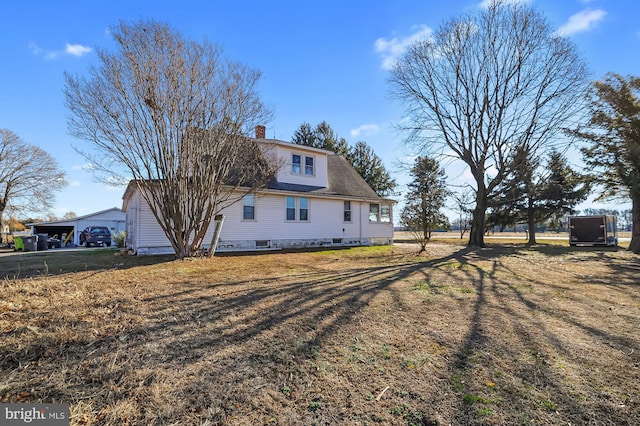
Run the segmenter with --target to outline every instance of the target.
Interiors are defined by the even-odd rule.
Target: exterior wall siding
[[[286,195],[262,194],[255,197],[255,220],[242,220],[242,203],[238,202],[223,211],[225,218],[217,248],[217,251],[271,249],[366,245],[379,244],[391,244],[393,237],[393,223],[368,223],[369,203],[351,200],[352,222],[344,222],[344,200],[308,197],[309,203],[309,221],[287,221],[285,215],[286,207],[285,203]],[[131,239],[135,251],[139,254],[157,254],[173,252],[169,242],[160,227],[147,204],[139,196],[129,204],[128,214],[137,214],[137,236]],[[212,236],[214,227],[212,223],[205,238],[204,247],[208,249]]]

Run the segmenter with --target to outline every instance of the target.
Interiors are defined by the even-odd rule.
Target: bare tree
[[[29,144],[24,141],[15,133],[6,129],[0,129],[0,229],[2,224],[2,216],[5,211],[13,215],[17,214],[24,215],[28,213],[40,213],[52,208],[55,192],[63,188],[66,184],[65,175],[51,155],[40,148]]]
[[[463,191],[459,192],[451,192],[454,202],[455,210],[457,217],[452,223],[459,228],[460,238],[462,240],[471,223],[473,209],[472,207],[474,198],[472,193],[468,191]]]
[[[408,132],[410,142],[422,149],[433,153],[447,151],[464,162],[469,168],[474,180],[475,202],[469,245],[484,246],[485,213],[499,183],[510,173],[508,160],[515,149],[523,149],[538,155],[561,139],[556,137],[581,108],[580,101],[586,87],[586,68],[572,43],[554,32],[544,17],[523,2],[496,1],[474,14],[463,16],[443,24],[431,39],[413,44],[395,66],[390,77],[394,95],[406,105],[408,121],[400,126]]]
[[[97,49],[101,65],[90,69],[89,78],[66,75],[65,97],[70,114],[68,124],[71,134],[92,143],[93,152],[84,152],[102,178],[116,183],[133,180],[171,243],[177,258],[194,255],[201,247],[213,217],[245,194],[265,184],[273,172],[255,140],[247,137],[257,124],[264,124],[272,114],[260,100],[256,90],[261,73],[224,58],[220,49],[206,41],[200,43],[188,40],[167,25],[151,21],[133,24],[120,23],[110,29],[118,49],[113,53]]]

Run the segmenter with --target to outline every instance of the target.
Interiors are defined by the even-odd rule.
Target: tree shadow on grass
[[[583,314],[579,309],[571,310],[562,303],[555,304],[550,296],[556,283],[545,281],[544,275],[536,272],[557,267],[551,260],[560,256],[574,257],[587,255],[589,261],[595,259],[611,272],[584,285],[601,285],[624,294],[627,301],[636,300],[638,261],[623,262],[609,250],[578,251],[554,247],[533,247],[525,249],[501,246],[463,254],[456,258],[466,279],[475,283],[476,297],[468,320],[469,328],[464,341],[450,362],[451,379],[461,398],[455,424],[515,423],[540,422],[547,424],[594,423],[636,424],[640,418],[640,408],[637,402],[629,404],[628,395],[638,391],[637,383],[628,379],[627,372],[639,368],[638,337],[632,330],[640,324],[636,310],[624,308],[631,323],[625,330],[609,326],[605,319],[606,311],[602,312],[604,321],[592,321],[593,303],[581,296],[580,288],[568,287],[570,301],[584,306],[592,314]],[[531,271],[513,270],[503,259],[510,256],[521,259],[532,253],[543,254],[531,260]],[[594,402],[591,385],[602,388],[594,393],[604,399]],[[470,255],[480,256],[481,261],[471,259]],[[569,264],[569,271],[562,270],[560,275],[572,272]],[[499,405],[509,405],[507,411]],[[512,366],[505,371],[504,364]]]
[[[17,395],[28,387],[33,400],[71,402],[77,415],[90,415],[97,424],[118,424],[126,420],[138,424],[202,424],[242,424],[242,418],[263,424],[275,419],[285,424],[337,424],[346,422],[344,410],[357,405],[347,377],[344,385],[329,387],[323,376],[336,367],[327,363],[328,342],[353,325],[378,298],[386,297],[391,318],[406,310],[429,328],[429,311],[410,311],[409,293],[399,291],[397,284],[422,277],[428,280],[437,274],[473,287],[474,292],[459,300],[443,298],[437,303],[448,303],[466,329],[459,340],[449,346],[444,375],[448,383],[439,388],[457,396],[452,400],[430,391],[415,400],[423,415],[412,413],[426,424],[454,404],[458,410],[445,419],[452,424],[515,423],[530,421],[553,424],[615,421],[627,425],[638,419],[638,406],[616,407],[618,392],[599,391],[611,399],[595,402],[580,387],[585,380],[603,387],[602,374],[589,369],[608,367],[592,363],[569,338],[577,335],[589,345],[595,343],[618,363],[624,363],[626,355],[608,344],[637,348],[638,340],[610,327],[597,327],[572,311],[562,310],[547,298],[553,287],[534,272],[515,271],[507,260],[513,258],[534,270],[536,263],[522,247],[499,247],[480,249],[464,248],[434,259],[356,264],[333,270],[307,265],[303,271],[260,278],[252,274],[228,282],[188,281],[154,291],[152,284],[106,301],[93,301],[93,307],[103,313],[107,328],[60,319],[45,326],[52,330],[79,329],[73,337],[60,342],[53,337],[32,338],[28,329],[19,331],[31,341],[18,352],[0,344],[0,397]],[[564,253],[545,254],[546,248],[532,248],[546,268],[558,268],[548,261]],[[322,407],[324,396],[337,394],[345,403],[339,407]],[[628,379],[615,377],[631,391],[638,388]],[[623,275],[631,277],[637,265],[624,266]],[[602,261],[614,268],[619,262],[604,255]],[[402,423],[401,417],[373,417]],[[587,361],[582,368],[575,360]]]
[[[118,424],[117,413],[135,423],[190,423],[207,419],[215,424],[230,422],[238,406],[249,406],[268,417],[278,415],[260,401],[263,387],[273,388],[279,383],[291,383],[300,394],[311,392],[303,388],[306,380],[313,381],[309,368],[328,338],[362,311],[376,296],[421,267],[413,263],[347,268],[337,271],[314,270],[273,279],[249,279],[219,284],[214,282],[175,286],[158,293],[139,293],[133,298],[114,299],[94,307],[106,312],[105,323],[113,324],[109,330],[74,324],[63,318],[46,325],[49,330],[85,327],[74,339],[56,343],[55,336],[39,339],[17,352],[10,347],[0,345],[0,366],[5,373],[1,381],[7,384],[0,388],[0,397],[10,398],[23,390],[26,382],[33,382],[32,397],[42,401],[81,402],[85,397],[90,399],[98,421],[107,424]],[[307,417],[316,415],[302,410],[297,422],[307,423]],[[167,404],[158,407],[158,393],[166,393]],[[270,397],[277,399],[283,395],[277,393]],[[29,330],[18,330],[28,335]]]

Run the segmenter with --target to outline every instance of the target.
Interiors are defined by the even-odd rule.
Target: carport
[[[34,223],[25,224],[31,229],[33,234],[39,234],[37,233],[47,234],[51,237],[55,235],[62,239],[62,235],[73,233],[72,237],[69,242],[74,245],[79,245],[79,235],[82,230],[89,226],[105,226],[109,228],[112,235],[125,230],[126,214],[116,207],[72,219],[67,219],[55,221]]]

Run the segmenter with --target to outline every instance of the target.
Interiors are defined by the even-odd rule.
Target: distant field
[[[71,425],[532,425],[640,425],[640,257],[616,248],[570,248],[562,242],[526,247],[523,242],[491,244],[485,249],[468,249],[464,244],[435,240],[420,257],[414,244],[326,251],[259,254],[178,261],[165,257],[123,257],[110,250],[58,251],[0,257],[0,270],[5,271],[0,287],[0,402],[59,402],[71,404]]]
[[[486,242],[504,243],[506,238],[507,242],[519,243],[527,241],[527,234],[523,232],[497,232],[487,234],[485,237]],[[569,244],[568,232],[546,232],[536,234],[536,241],[541,242],[547,242],[555,244],[559,244],[566,243],[567,247]],[[431,237],[435,240],[448,240],[452,242],[461,241],[464,243],[469,240],[469,232],[467,231],[461,240],[459,231],[451,231],[449,232],[434,232]],[[394,241],[410,241],[413,237],[410,232],[396,231],[394,234]],[[619,242],[621,247],[628,247],[628,241],[631,236],[631,232],[624,231],[618,233]]]

